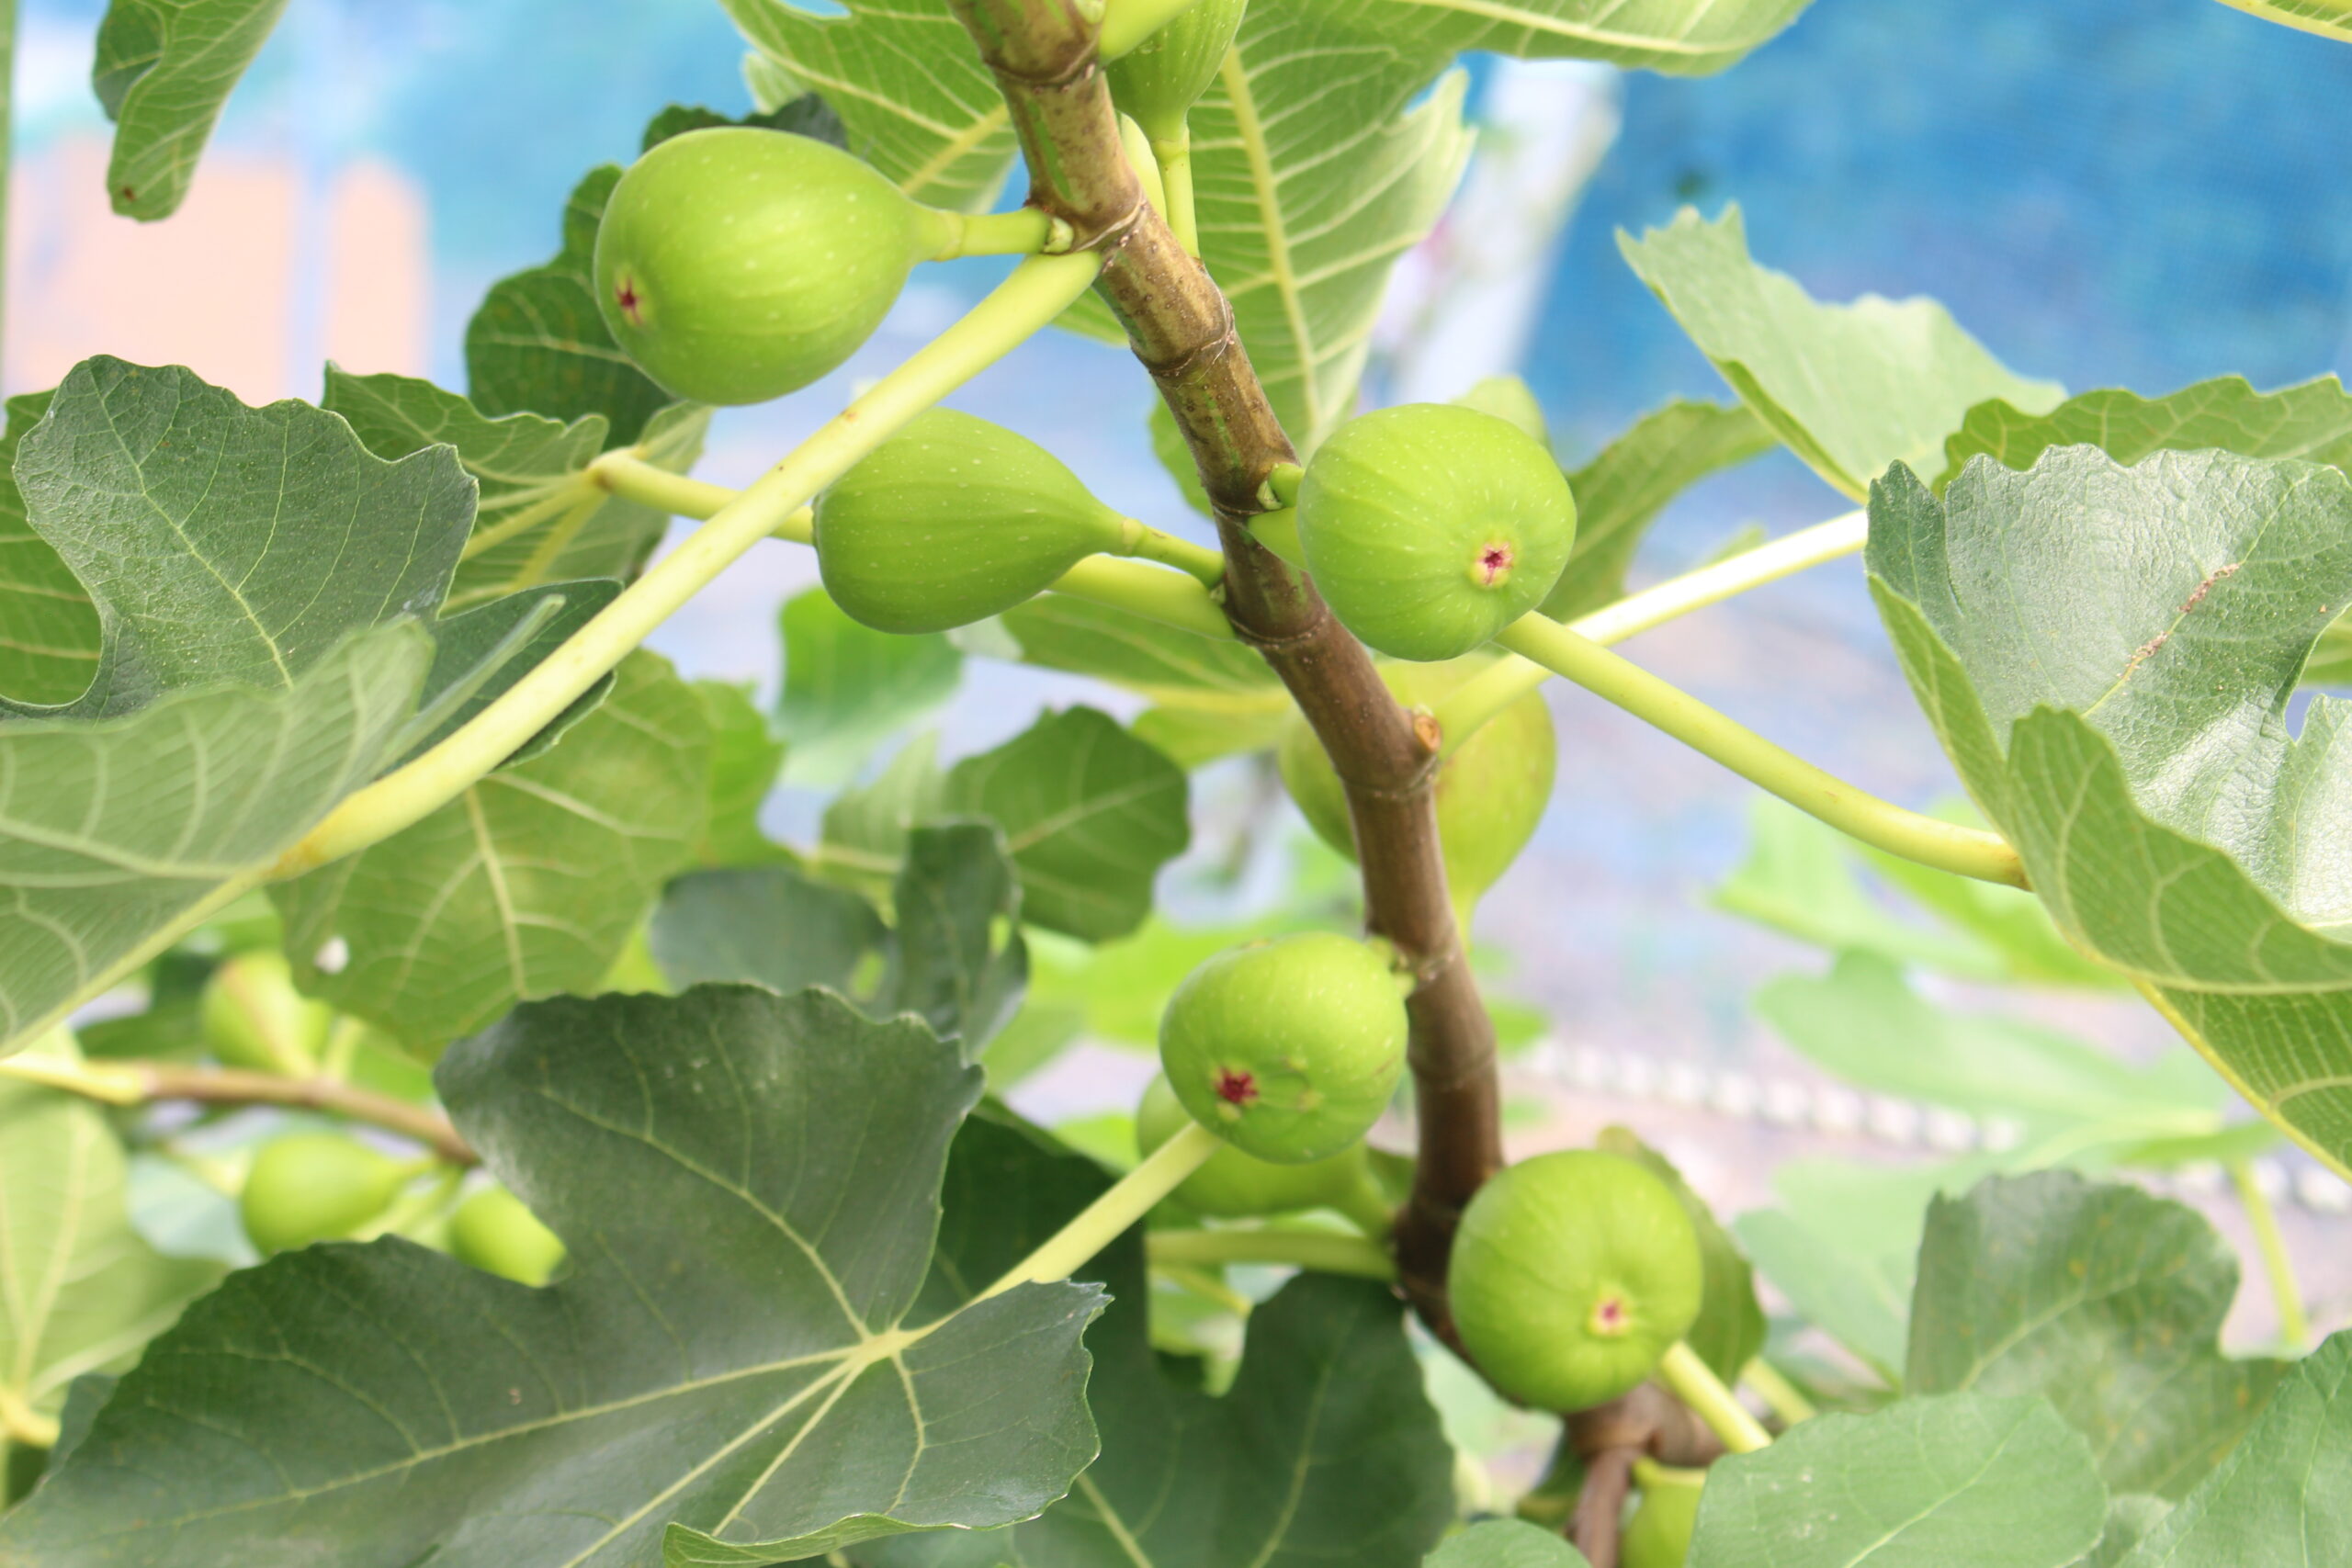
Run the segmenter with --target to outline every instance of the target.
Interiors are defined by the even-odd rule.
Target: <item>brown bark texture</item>
[[[1408,1003],[1419,1139],[1413,1190],[1395,1231],[1401,1282],[1408,1299],[1435,1332],[1453,1339],[1443,1291],[1446,1262],[1462,1206],[1502,1161],[1493,1029],[1467,966],[1446,887],[1432,804],[1439,735],[1430,716],[1403,710],[1380,681],[1369,652],[1333,618],[1308,580],[1255,542],[1247,525],[1272,505],[1264,481],[1274,468],[1298,460],[1238,336],[1229,302],[1146,200],[1123,149],[1106,80],[1094,54],[1095,18],[1069,0],[956,0],[958,13],[1001,86],[1028,164],[1032,202],[1071,224],[1078,246],[1100,248],[1107,257],[1098,289],[1125,325],[1134,352],[1152,376],[1188,444],[1213,506],[1227,563],[1223,605],[1237,632],[1275,669],[1331,759],[1352,811],[1370,931],[1391,942],[1417,979]]]

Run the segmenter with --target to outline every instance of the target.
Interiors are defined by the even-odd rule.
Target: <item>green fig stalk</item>
[[[1178,241],[1189,254],[1200,254],[1194,209],[1188,111],[1220,71],[1241,21],[1247,0],[1199,0],[1106,69],[1115,104],[1140,126],[1149,142],[1165,194],[1163,211]]]

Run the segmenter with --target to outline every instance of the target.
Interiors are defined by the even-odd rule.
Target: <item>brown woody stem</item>
[[[1146,200],[1123,148],[1105,79],[1096,63],[1095,24],[1075,0],[956,0],[958,14],[1001,85],[1028,164],[1032,201],[1069,223],[1079,247],[1100,249],[1107,258],[1097,288],[1117,313],[1188,443],[1215,512],[1227,564],[1224,609],[1238,632],[1275,669],[1330,757],[1351,803],[1370,930],[1393,942],[1419,977],[1408,1005],[1420,1140],[1412,1194],[1396,1229],[1400,1284],[1432,1329],[1452,1337],[1443,1292],[1445,1265],[1461,1207],[1502,1161],[1493,1031],[1463,953],[1444,879],[1431,797],[1441,737],[1433,719],[1401,709],[1379,679],[1369,653],[1330,615],[1309,582],[1249,536],[1247,523],[1267,508],[1262,486],[1272,471],[1298,460],[1238,336],[1229,302]]]

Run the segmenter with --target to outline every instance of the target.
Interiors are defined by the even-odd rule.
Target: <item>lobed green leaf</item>
[[[2058,404],[2064,389],[2016,377],[1958,327],[1941,306],[1923,298],[1894,301],[1869,294],[1845,305],[1818,304],[1794,279],[1750,260],[1742,215],[1735,204],[1712,223],[1687,208],[1668,226],[1618,241],[1625,258],[1758,417],[1830,485],[1857,501],[1866,496],[1870,480],[1895,461],[1927,468],[1940,460],[1945,441],[1974,405],[1997,397],[2035,413]]]
[[[112,0],[99,28],[91,81],[102,106],[117,126],[107,175],[109,197],[115,213],[146,221],[169,217],[186,197],[198,160],[230,94],[269,37],[288,0]]]

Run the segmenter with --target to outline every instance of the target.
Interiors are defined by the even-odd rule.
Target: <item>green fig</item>
[[[1702,1265],[1696,1231],[1680,1200],[1658,1177],[1629,1158],[1602,1151],[1578,1150],[1539,1156],[1504,1169],[1483,1185],[1464,1212],[1448,1269],[1448,1298],[1462,1344],[1487,1380],[1505,1395],[1534,1408],[1566,1413],[1597,1406],[1638,1386],[1695,1321],[1701,1302]]]
[[[880,325],[917,260],[955,253],[964,220],[916,203],[866,163],[828,143],[791,133],[749,126],[693,130],[659,142],[625,173],[607,199],[596,238],[594,272],[599,307],[617,344],[652,378],[678,397],[718,404],[757,403],[802,388],[841,365]]]
[[[305,1077],[314,1072],[334,1024],[334,1011],[325,1003],[303,996],[293,984],[290,964],[282,953],[269,948],[235,953],[217,966],[204,986],[198,1007],[208,1049],[224,1065]]]
[[[1620,1541],[1620,1568],[1685,1568],[1706,1474],[1703,1471],[1668,1470],[1662,1466],[1644,1465],[1639,1472],[1645,1475],[1640,1502]]]
[[[1277,1164],[1255,1157],[1230,1145],[1221,1148],[1175,1190],[1175,1197],[1199,1213],[1217,1218],[1244,1218],[1329,1207],[1349,1215],[1372,1231],[1385,1231],[1388,1222],[1386,1204],[1373,1179],[1367,1148],[1359,1141],[1329,1158],[1303,1164]],[[1164,1076],[1154,1077],[1136,1113],[1136,1134],[1142,1154],[1149,1155],[1193,1121]]]
[[[240,1213],[248,1237],[265,1255],[349,1235],[382,1215],[419,1168],[339,1134],[295,1132],[273,1139],[256,1155],[240,1197]]]
[[[891,633],[935,632],[970,624],[1024,603],[1090,554],[1124,551],[1139,526],[1095,499],[1073,472],[1036,444],[980,418],[936,407],[924,412],[849,470],[820,497],[815,509],[814,541],[825,589],[843,612],[867,626]]]
[[[1384,948],[1330,933],[1308,933],[1243,944],[1212,956],[1176,987],[1162,1016],[1159,1037],[1162,1067],[1185,1111],[1244,1153],[1275,1164],[1295,1165],[1329,1158],[1359,1142],[1386,1107],[1403,1070],[1407,1024],[1402,988]]]
[[[1453,405],[1412,404],[1375,411],[1345,423],[1324,443],[1306,468],[1296,512],[1301,547],[1316,583],[1342,625],[1371,648],[1394,658],[1431,662],[1467,654],[1540,604],[1565,567],[1575,538],[1577,509],[1566,478],[1543,445],[1503,418]]]
[[[1556,763],[1556,739],[1548,706],[1539,693],[1530,693],[1498,712],[1442,763],[1435,784],[1435,805],[1450,892],[1458,906],[1469,907],[1504,874],[1531,840],[1549,802]],[[1276,755],[1284,785],[1319,838],[1352,859],[1355,853],[1352,829],[1344,794],[1329,760],[1304,718],[1295,714],[1287,721]],[[1438,664],[1384,663],[1379,672],[1392,693],[1408,706],[1431,706],[1493,661],[1487,655]]]
[[[1120,110],[1133,118],[1154,142],[1169,142],[1184,136],[1187,111],[1217,75],[1243,17],[1247,0],[1198,0],[1128,53],[1110,62],[1106,68],[1114,99]]]
[[[461,1202],[449,1218],[448,1239],[451,1255],[474,1268],[532,1286],[543,1285],[566,1256],[563,1243],[536,1217],[525,1204],[503,1186],[482,1187]]]

